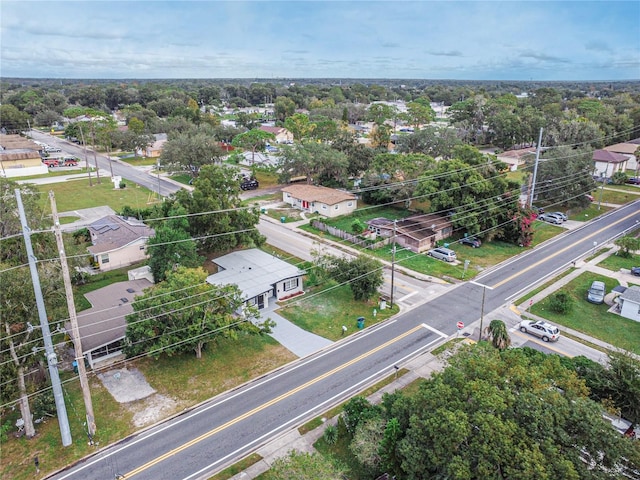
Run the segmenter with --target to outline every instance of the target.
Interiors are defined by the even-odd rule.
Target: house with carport
[[[224,286],[234,284],[241,290],[246,305],[255,306],[259,309],[267,308],[270,303],[288,299],[304,293],[303,282],[304,271],[295,266],[261,250],[256,248],[236,251],[212,260],[219,271],[207,277],[206,281],[212,285]]]
[[[148,257],[146,249],[148,239],[155,235],[155,231],[137,219],[130,217],[123,217],[115,215],[108,215],[92,223],[88,227],[92,243],[88,250],[93,256],[94,263],[100,271],[106,271],[130,265],[144,260]]]
[[[382,217],[372,219],[367,222],[369,230],[375,232],[378,236],[395,238],[395,243],[416,253],[421,253],[436,246],[436,243],[450,237],[453,233],[453,223],[446,217],[434,214],[418,214],[399,220],[395,221]]]
[[[283,196],[283,201],[291,206],[304,212],[315,213],[331,218],[352,213],[357,209],[357,198],[354,194],[344,191],[321,186],[303,185],[290,185],[281,189]]]

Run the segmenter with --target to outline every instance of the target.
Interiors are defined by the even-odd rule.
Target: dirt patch
[[[159,394],[149,385],[144,376],[138,369],[132,368],[113,369],[97,375],[100,380],[117,402],[127,404],[126,407],[134,413],[133,420],[135,427],[141,427],[155,423],[175,412],[179,405],[176,401],[164,395]]]

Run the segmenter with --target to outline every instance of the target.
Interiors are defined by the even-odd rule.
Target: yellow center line
[[[344,369],[360,361],[377,352],[423,328],[419,325],[412,329],[361,355],[283,394],[231,420],[172,450],[127,473],[123,478],[128,479],[139,473],[180,452],[192,446],[265,409]]]
[[[574,247],[576,244],[572,244],[557,251],[519,271],[492,286],[491,288],[497,288],[543,263],[561,254]],[[638,212],[634,212],[630,214],[586,236],[581,238],[577,243],[585,241],[589,239],[614,225],[622,222],[638,214]]]

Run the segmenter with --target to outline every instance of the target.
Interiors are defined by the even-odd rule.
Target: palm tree
[[[485,335],[491,338],[492,343],[493,347],[498,349],[503,350],[509,347],[511,343],[511,340],[504,322],[500,320],[492,320],[489,325],[489,326],[485,328]]]

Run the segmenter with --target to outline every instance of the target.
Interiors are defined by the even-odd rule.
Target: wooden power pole
[[[72,335],[74,346],[75,356],[86,413],[86,420],[87,432],[89,439],[89,443],[93,445],[93,438],[96,432],[96,428],[91,396],[87,377],[78,324],[69,270],[60,225],[54,193],[55,192],[51,191],[49,193],[54,224],[54,231],[59,252],[67,303],[72,331]]]

